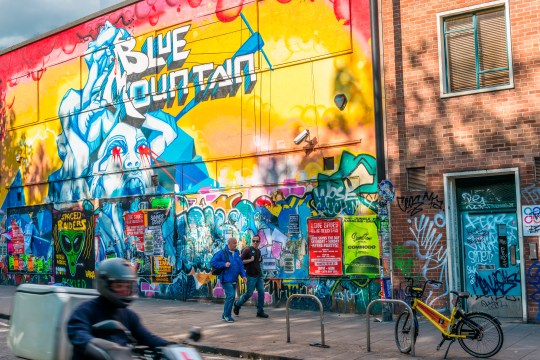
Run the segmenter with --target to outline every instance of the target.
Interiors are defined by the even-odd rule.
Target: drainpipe
[[[381,54],[380,45],[378,0],[370,0],[371,49],[372,53],[372,61],[374,104],[375,131],[376,149],[376,162],[377,180],[379,183],[386,178],[385,150],[384,133],[384,122],[382,88]],[[379,218],[380,222],[379,237],[381,252],[381,292],[384,296],[384,288],[386,283],[390,288],[390,292],[387,296],[391,298],[393,288],[391,279],[392,269],[391,242],[389,220],[389,203],[381,201],[379,196]],[[389,303],[382,303],[382,321],[392,321],[392,311]],[[388,226],[382,226],[383,223]]]
[[[386,179],[385,157],[384,144],[384,128],[382,102],[382,77],[381,68],[379,28],[378,0],[370,0],[370,12],[371,34],[372,67],[373,81],[374,103],[375,130],[376,148],[376,161],[378,182]]]

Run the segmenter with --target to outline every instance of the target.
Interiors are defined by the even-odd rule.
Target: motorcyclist
[[[92,333],[92,325],[107,320],[116,320],[123,324],[135,339],[139,345],[144,345],[152,348],[174,344],[153,334],[143,326],[137,314],[127,307],[134,298],[133,289],[137,279],[136,273],[130,262],[120,258],[111,258],[99,263],[96,272],[97,289],[101,296],[81,304],[74,311],[67,324],[67,331],[68,337],[73,346],[73,359],[91,359],[96,347],[101,346],[102,340],[95,337]],[[125,336],[113,335],[107,336],[106,340],[125,347],[129,341]]]

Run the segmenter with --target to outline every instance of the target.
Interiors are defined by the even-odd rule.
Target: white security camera
[[[310,133],[308,129],[304,129],[294,140],[294,143],[297,145],[301,144],[309,135]]]

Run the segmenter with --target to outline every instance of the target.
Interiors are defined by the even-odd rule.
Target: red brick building
[[[443,289],[430,288],[429,301],[442,309],[449,305],[449,290],[470,291],[469,310],[482,310],[497,316],[515,318],[531,322],[540,321],[540,265],[537,254],[540,231],[540,103],[538,99],[540,92],[540,2],[527,0],[458,0],[449,2],[430,0],[390,0],[381,2],[381,27],[386,119],[387,178],[395,184],[396,197],[391,206],[394,288],[408,275],[418,280],[433,279],[444,282]]]

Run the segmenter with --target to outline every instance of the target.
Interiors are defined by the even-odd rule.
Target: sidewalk
[[[394,340],[394,322],[375,322],[376,315],[371,317],[371,352],[367,352],[366,319],[365,315],[330,313],[324,313],[325,344],[330,348],[310,346],[313,342],[321,342],[321,329],[319,312],[290,309],[290,336],[291,342],[287,344],[286,315],[285,308],[266,307],[265,311],[271,316],[267,319],[255,318],[256,310],[254,306],[243,306],[239,316],[233,316],[237,321],[231,324],[221,321],[222,304],[200,302],[153,299],[139,299],[131,306],[141,317],[146,326],[160,336],[177,341],[184,338],[192,326],[202,327],[203,339],[196,345],[202,352],[217,353],[229,356],[256,359],[408,359],[413,356],[399,353]],[[540,326],[513,322],[503,322],[503,329],[505,338],[503,348],[493,359],[538,359],[540,346]],[[416,358],[427,359],[443,359],[446,346],[437,353],[436,348],[441,338],[440,334],[426,320],[420,320],[420,331],[416,346]],[[15,291],[14,287],[0,286],[0,317],[9,317],[11,300]],[[449,351],[448,359],[472,359],[458,344],[454,343]]]

